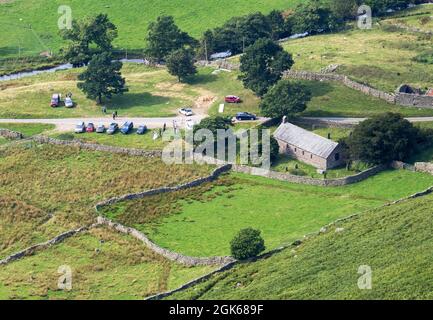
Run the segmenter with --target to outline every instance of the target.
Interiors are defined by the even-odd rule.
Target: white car
[[[74,104],[72,98],[68,97],[66,97],[65,100],[65,107],[70,108],[74,107]]]
[[[86,127],[84,122],[80,122],[76,125],[75,129],[75,133],[82,133],[86,132]]]
[[[179,113],[185,116],[191,116],[193,115],[193,111],[189,108],[183,108],[179,110]]]

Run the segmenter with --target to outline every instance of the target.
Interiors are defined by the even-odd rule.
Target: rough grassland
[[[226,104],[224,115],[231,116],[241,111],[247,111],[259,114],[259,100],[250,90],[246,90],[238,79],[238,72],[221,72],[215,75],[212,68],[200,68],[198,75],[192,78],[185,84],[178,83],[176,78],[169,75],[165,69],[150,68],[145,66],[132,64],[124,64],[123,74],[127,81],[129,92],[105,102],[109,114],[116,109],[120,116],[149,117],[159,117],[175,115],[180,107],[187,106],[193,106],[197,114],[205,114],[208,110],[211,115],[217,115],[219,103],[224,103],[224,96],[234,94],[243,98],[243,104]],[[64,118],[102,116],[101,107],[91,100],[87,99],[83,93],[76,88],[76,78],[81,69],[50,74],[45,74],[14,81],[8,81],[0,84],[0,118]],[[313,98],[303,115],[310,116],[368,116],[385,111],[399,112],[407,116],[424,116],[433,115],[433,110],[398,107],[367,96],[359,92],[334,83],[304,82],[313,93]],[[54,108],[49,107],[50,98],[53,93],[66,93],[71,91],[77,107],[70,109],[64,107]],[[202,99],[209,99],[208,103]]]
[[[192,279],[210,271],[211,267],[184,267],[167,260],[145,248],[142,243],[128,236],[122,235],[104,228],[99,228],[73,237],[60,244],[5,266],[0,266],[0,300],[9,299],[95,299],[100,300],[117,299],[142,299],[147,296],[175,288]],[[72,291],[59,290],[57,285],[59,277],[58,268],[65,265],[70,267],[72,271]]]
[[[170,297],[172,299],[350,299],[433,299],[433,271],[431,267],[431,253],[433,249],[432,227],[433,209],[433,196],[426,197],[392,206],[371,211],[352,221],[340,224],[336,227],[344,228],[342,232],[336,232],[335,228],[331,228],[326,233],[308,240],[296,250],[288,250],[262,261],[241,265],[230,271],[213,277],[209,280],[190,289]],[[372,290],[359,290],[357,285],[360,275],[357,270],[362,264],[372,267]]]
[[[433,65],[416,62],[412,59],[422,52],[431,49],[431,39],[424,39],[418,35],[402,32],[389,32],[375,25],[372,30],[355,30],[334,34],[321,35],[289,41],[284,44],[285,49],[294,55],[295,64],[293,69],[317,71],[331,64],[342,64],[337,72],[347,75],[356,80],[367,83],[379,89],[393,93],[401,83],[407,83],[421,88],[430,87],[433,81]]]
[[[29,142],[25,142],[2,149],[0,155],[0,257],[51,238],[64,231],[94,222],[95,214],[93,206],[98,202],[114,196],[165,186],[173,186],[208,174],[212,170],[206,166],[177,165],[168,166],[159,159],[151,159],[106,153],[83,151],[73,148],[48,145],[39,145]]]
[[[6,129],[22,133],[25,137],[28,137],[46,132],[55,128],[55,126],[50,124],[18,124],[0,123],[0,129]]]
[[[125,64],[122,71],[130,91],[121,96],[116,96],[110,101],[104,101],[109,114],[116,109],[120,116],[151,117],[160,117],[176,115],[179,108],[186,106],[194,106],[197,113],[206,113],[213,101],[215,106],[224,101],[225,94],[238,94],[245,100],[241,107],[227,106],[231,114],[238,112],[240,108],[257,108],[258,100],[251,91],[244,89],[241,82],[237,80],[237,73],[228,73],[212,74],[213,68],[199,68],[199,74],[185,84],[178,83],[177,79],[169,75],[165,69],[148,67],[134,64]],[[0,118],[61,118],[103,116],[101,109],[94,101],[87,99],[83,93],[77,88],[77,76],[82,70],[77,69],[53,74],[45,74],[19,80],[0,83]],[[53,93],[60,93],[65,94],[71,92],[76,103],[76,108],[68,109],[62,106],[58,108],[49,108],[50,98]],[[203,101],[203,98],[209,98],[209,102]]]
[[[184,254],[198,256],[225,255],[230,253],[229,242],[240,229],[247,227],[257,228],[261,230],[268,249],[292,242],[308,233],[316,231],[322,226],[336,219],[367,210],[426,189],[433,185],[433,176],[405,171],[387,171],[358,184],[335,188],[327,188],[294,184],[238,174],[233,174],[220,179],[219,184],[211,188],[202,187],[174,194],[120,203],[105,209],[106,215],[143,231],[153,240],[160,245]]]
[[[407,10],[408,16],[401,16],[401,17],[397,14],[398,17],[391,18],[384,21],[384,23],[392,25],[402,25],[413,28],[417,28],[425,32],[433,31],[433,20],[432,15],[433,11],[433,7],[430,3],[429,5],[424,5],[419,7],[415,9]]]
[[[0,3],[0,17],[2,32],[2,37],[0,41],[0,56],[14,56],[18,54],[18,47],[22,46],[22,55],[33,55],[49,49],[56,51],[62,46],[62,41],[59,35],[58,22],[59,17],[58,10],[60,5],[70,5],[74,19],[81,19],[87,16],[105,12],[118,28],[119,36],[114,45],[120,49],[124,48],[135,49],[144,47],[148,24],[161,15],[173,15],[178,25],[193,36],[198,38],[207,29],[222,25],[229,18],[257,11],[268,12],[274,9],[284,9],[289,8],[300,2],[299,0],[262,0],[258,1],[238,0],[209,0],[205,1],[189,0],[172,0],[168,1],[148,0],[130,0],[126,1],[114,0],[106,3],[92,0],[70,0],[66,2],[58,0],[40,0],[36,2],[29,0],[17,0]],[[30,24],[37,37],[27,28]]]

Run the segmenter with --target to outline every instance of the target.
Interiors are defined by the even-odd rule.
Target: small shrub
[[[305,176],[307,175],[306,172],[300,169],[290,169],[289,172],[290,174],[298,176]]]
[[[231,252],[233,257],[239,260],[243,260],[257,256],[259,254],[265,250],[265,245],[264,240],[261,236],[261,231],[250,228],[242,229],[234,238],[230,243],[231,247]]]

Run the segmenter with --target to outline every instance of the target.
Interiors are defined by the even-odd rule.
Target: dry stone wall
[[[98,212],[102,207],[112,205],[116,203],[124,201],[144,198],[149,196],[177,191],[192,188],[200,185],[204,183],[213,181],[219,177],[223,173],[230,171],[232,166],[230,164],[226,164],[214,170],[211,175],[201,178],[195,180],[190,182],[173,187],[166,187],[144,191],[145,192],[127,194],[119,197],[115,197],[96,204],[95,208]]]
[[[13,131],[6,129],[0,129],[0,136],[5,138],[7,139],[16,140],[23,139],[24,137],[22,133]]]
[[[48,248],[65,240],[77,234],[89,230],[97,225],[93,225],[88,227],[83,227],[65,232],[46,242],[34,245],[27,248],[23,250],[13,254],[7,257],[0,261],[0,265],[5,265],[12,262],[20,259],[26,256],[33,254],[35,251]]]
[[[118,223],[116,223],[106,218],[99,216],[97,222],[101,225],[105,225],[121,233],[130,235],[135,238],[143,242],[146,246],[148,248],[156,253],[161,255],[166,258],[172,261],[188,266],[195,266],[204,265],[208,266],[215,265],[224,265],[236,261],[231,257],[215,257],[203,258],[186,256],[169,250],[161,247],[152,242],[149,238],[139,231],[133,228],[127,227]]]
[[[372,176],[377,174],[387,168],[387,166],[378,166],[371,168],[356,175],[350,176],[344,178],[336,179],[315,179],[310,177],[304,176],[298,176],[290,174],[261,169],[247,166],[233,165],[232,169],[233,171],[247,174],[269,178],[282,181],[286,181],[294,183],[318,186],[330,187],[341,186],[357,183],[367,179]]]
[[[87,150],[105,152],[113,153],[122,154],[133,156],[140,156],[154,158],[162,156],[162,151],[158,150],[154,151],[149,151],[140,149],[126,148],[110,146],[97,144],[87,143],[80,141],[75,140],[71,141],[63,140],[56,139],[40,135],[32,137],[32,140],[39,143],[48,144],[76,147],[80,149]]]
[[[337,74],[321,73],[306,71],[299,71],[289,70],[284,73],[284,78],[289,78],[302,80],[319,81],[333,81],[338,82],[350,88],[361,92],[370,96],[378,98],[392,104],[410,107],[433,109],[433,97],[421,95],[400,93],[392,94],[373,88],[365,84],[360,83],[350,79],[348,76]]]
[[[433,175],[433,163],[422,162],[419,162],[415,163],[415,171],[420,172],[428,173]]]
[[[320,81],[332,81],[339,82],[346,86],[350,88],[371,96],[384,100],[390,103],[396,103],[394,95],[375,89],[369,86],[352,80],[348,77],[343,75],[337,74],[319,73],[307,71],[299,71],[289,70],[285,72],[283,77],[297,79],[301,80]]]

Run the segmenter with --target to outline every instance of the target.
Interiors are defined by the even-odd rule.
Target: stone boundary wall
[[[233,257],[215,257],[205,258],[191,257],[180,254],[161,247],[154,243],[145,235],[141,232],[137,230],[112,221],[106,218],[99,216],[97,222],[100,224],[106,225],[113,229],[125,234],[128,234],[141,241],[151,250],[170,260],[189,266],[208,265],[225,265],[234,261]],[[165,187],[146,191],[139,193],[128,194],[120,197],[115,197],[99,203],[95,205],[95,209],[98,213],[102,207],[114,204],[123,201],[143,198],[154,195],[178,191],[195,187],[207,182],[213,181],[219,177],[222,174],[229,171],[232,166],[228,164],[216,168],[209,176],[202,178],[174,187]]]
[[[0,265],[5,265],[12,262],[20,259],[26,256],[32,255],[35,251],[48,248],[65,240],[79,233],[85,232],[92,228],[96,226],[96,224],[87,227],[83,227],[65,232],[59,235],[54,238],[43,243],[37,244],[29,247],[23,250],[13,254],[1,260],[0,261]]]
[[[394,95],[373,88],[365,84],[360,83],[350,79],[348,76],[337,74],[320,73],[316,72],[304,71],[299,71],[289,70],[284,73],[283,78],[290,78],[302,80],[319,81],[332,81],[339,82],[344,85],[350,88],[371,96],[387,101],[389,103],[395,104],[396,100]]]
[[[301,245],[307,240],[311,238],[327,232],[329,228],[336,226],[340,223],[344,223],[359,218],[359,216],[372,210],[375,210],[393,205],[409,200],[414,199],[433,193],[433,186],[424,191],[412,195],[389,203],[376,208],[369,209],[363,212],[357,213],[344,218],[340,218],[324,226],[317,232],[310,233],[304,236],[302,240],[298,240],[289,245],[278,248],[263,255],[250,260],[248,262],[253,262],[270,257],[289,248],[299,247]],[[170,296],[178,292],[183,291],[199,283],[207,280],[214,275],[231,269],[242,262],[238,261],[233,262],[225,265],[218,269],[187,283],[176,289],[145,298],[145,300],[160,300]]]
[[[404,106],[422,108],[433,109],[433,96],[428,96],[402,93],[390,94],[377,89],[373,88],[368,85],[360,83],[350,79],[348,76],[337,74],[322,73],[306,71],[287,70],[282,77],[302,80],[317,81],[333,81],[338,82],[350,88],[361,92],[367,95],[381,99],[389,103]]]
[[[31,141],[32,140],[39,143],[45,144],[49,144],[76,147],[80,149],[87,150],[105,152],[128,155],[133,156],[140,156],[152,158],[162,157],[162,151],[158,150],[150,151],[138,149],[117,147],[98,144],[87,143],[80,141],[73,141],[61,140],[48,137],[46,136],[39,135],[31,137]]]
[[[145,192],[127,194],[119,197],[114,197],[99,203],[95,205],[96,211],[99,211],[102,207],[110,205],[123,201],[130,200],[139,199],[154,195],[173,192],[186,189],[192,188],[200,185],[204,183],[213,181],[219,177],[223,173],[230,171],[232,165],[226,164],[214,170],[209,176],[197,179],[193,181],[180,185],[173,187],[165,187],[144,191]]]
[[[415,171],[420,172],[428,173],[433,175],[433,163],[425,162],[419,162],[415,163]]]
[[[429,174],[433,175],[433,163],[431,162],[416,162],[414,165],[410,164],[400,161],[394,161],[391,163],[391,167],[395,169],[402,169],[411,171],[416,172],[420,172]]]
[[[357,126],[355,125],[357,124],[345,123],[338,121],[334,121],[326,119],[315,118],[311,118],[299,117],[301,118],[296,118],[290,121],[293,123],[299,126],[299,125],[310,126],[329,128],[337,128],[352,129]]]
[[[127,227],[121,224],[112,221],[106,218],[100,216],[96,219],[99,225],[105,225],[121,233],[129,235],[141,241],[145,244],[147,248],[164,257],[171,261],[172,261],[188,266],[204,266],[219,265],[231,263],[235,261],[232,257],[213,257],[203,258],[186,256],[163,248],[159,246],[154,243],[141,232],[133,228]]]
[[[226,59],[220,59],[216,60],[208,61],[203,60],[197,62],[197,65],[202,66],[208,66],[213,68],[230,70],[232,71],[241,69],[240,68],[240,63],[233,62],[229,61]]]
[[[395,161],[391,162],[391,167],[395,169],[401,169],[415,172],[416,170],[415,166],[407,163],[405,163],[401,161]]]
[[[422,108],[426,108],[433,109],[433,96],[420,95],[401,93],[396,93],[395,96],[396,104],[403,106]]]
[[[382,171],[386,170],[387,166],[383,165],[374,167],[366,170],[358,174],[338,179],[317,179],[305,176],[298,176],[290,174],[266,170],[247,166],[233,165],[232,167],[232,171],[251,175],[264,177],[277,180],[284,181],[301,184],[328,187],[343,186],[360,182],[367,179],[372,176],[377,174]]]
[[[6,139],[17,140],[23,139],[24,137],[22,133],[13,131],[12,130],[4,129],[0,129],[0,136],[6,138]],[[1,123],[0,125],[1,127]]]

